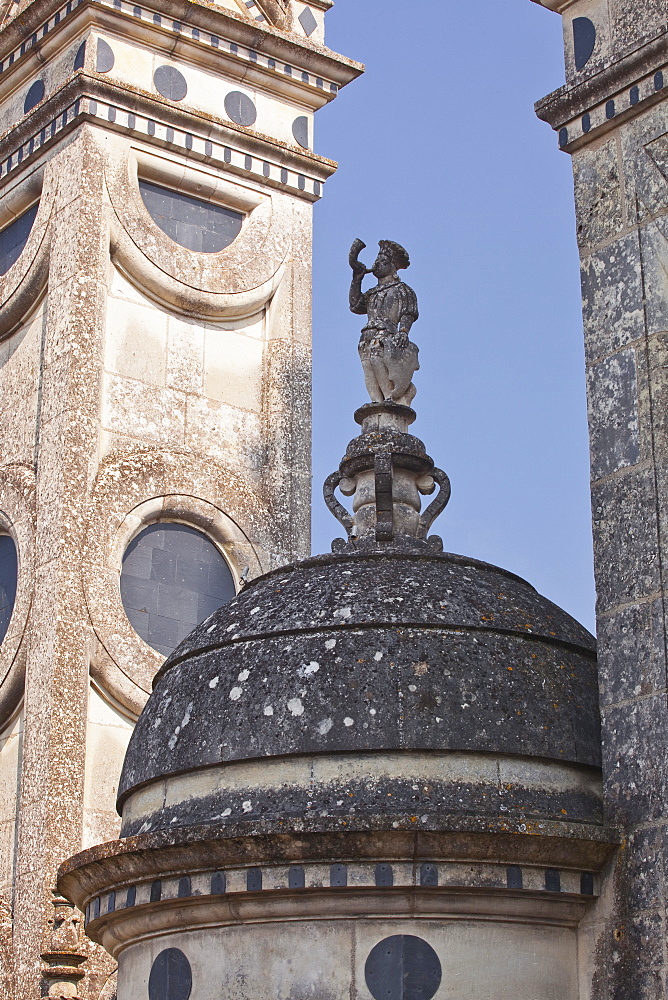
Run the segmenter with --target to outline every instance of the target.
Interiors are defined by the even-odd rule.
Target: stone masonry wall
[[[596,1000],[659,1000],[667,995],[666,915],[668,864],[668,691],[666,675],[666,594],[668,562],[668,158],[668,74],[664,78],[668,6],[654,0],[554,4],[563,13],[568,84],[538,104],[538,113],[558,131],[561,146],[572,154],[582,283],[591,452],[591,487],[597,597],[598,648],[606,819],[620,830],[622,845],[609,874],[607,900],[592,915],[589,931],[592,954],[587,994]],[[574,62],[580,30],[580,66]]]

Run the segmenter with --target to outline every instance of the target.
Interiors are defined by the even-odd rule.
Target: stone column
[[[102,360],[106,291],[106,227],[103,223],[103,173],[101,155],[91,133],[85,128],[52,165],[58,173],[50,258],[48,309],[41,375],[41,416],[37,462],[36,569],[25,687],[25,720],[18,834],[14,924],[18,996],[27,1000],[38,995],[41,976],[40,952],[47,950],[48,918],[51,914],[50,893],[60,859],[82,839],[87,703],[89,684],[90,632],[80,575],[80,557],[87,520],[87,496],[96,471],[97,418]]]
[[[568,83],[537,105],[538,114],[558,132],[560,146],[572,155],[582,280],[590,432],[592,508],[597,596],[598,657],[603,735],[603,762],[607,818],[621,830],[623,846],[610,873],[607,906],[599,906],[591,927],[591,959],[584,995],[603,1000],[653,999],[666,996],[666,878],[668,862],[668,706],[666,676],[666,574],[668,567],[668,419],[668,71],[665,41],[668,19],[667,5],[638,0],[613,0],[546,4],[563,14]]]

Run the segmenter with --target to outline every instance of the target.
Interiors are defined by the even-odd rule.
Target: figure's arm
[[[358,259],[359,254],[365,247],[364,241],[357,239],[353,243],[349,255],[349,263],[353,272],[353,276],[350,287],[349,300],[350,309],[353,313],[360,314],[366,314],[367,310],[366,301],[366,296],[362,291],[361,287],[363,278],[367,272],[365,265]]]
[[[402,288],[402,305],[401,314],[398,325],[399,333],[404,334],[407,338],[413,324],[419,317],[416,293],[410,287],[404,284]]]
[[[361,273],[356,271],[354,272],[350,287],[349,302],[351,312],[358,314],[367,314],[366,298],[366,294],[362,292],[361,286],[366,270],[363,264]]]

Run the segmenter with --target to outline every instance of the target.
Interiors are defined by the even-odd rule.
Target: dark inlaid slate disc
[[[586,64],[592,56],[596,41],[596,30],[595,26],[591,20],[585,17],[576,17],[572,23],[575,67],[578,71],[584,68]]]
[[[247,95],[239,91],[232,91],[226,95],[224,102],[225,111],[228,117],[236,124],[246,127],[250,127],[255,123],[257,115],[255,104]]]
[[[293,136],[298,143],[304,148],[309,148],[309,124],[307,116],[299,116],[294,121],[292,127]]]
[[[110,45],[104,39],[99,38],[97,42],[96,61],[96,70],[100,73],[106,73],[113,69],[115,59],[113,51]]]
[[[179,70],[172,66],[162,65],[155,70],[154,77],[154,84],[158,92],[167,99],[174,101],[180,101],[184,99],[187,93],[187,84],[184,76]]]
[[[162,951],[154,960],[149,977],[148,992],[149,1000],[189,1000],[192,987],[192,976],[190,963],[185,955],[178,949],[170,948]]]
[[[43,80],[39,79],[32,84],[27,92],[24,102],[24,113],[28,113],[33,108],[43,100],[45,92],[45,88]]]
[[[379,942],[370,952],[365,965],[365,979],[368,988],[375,1000],[432,1000],[440,985],[442,976],[441,963],[435,951],[425,940],[413,935],[394,935]]]

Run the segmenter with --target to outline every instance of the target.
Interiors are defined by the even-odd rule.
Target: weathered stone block
[[[664,852],[665,829],[660,825],[654,825],[650,827],[638,829],[629,835],[627,849],[624,853],[625,859],[625,878],[628,884],[627,895],[627,902],[630,912],[635,913],[647,912],[656,914],[665,907],[666,885],[665,881],[666,861]]]
[[[605,356],[632,342],[639,340],[644,334],[643,291],[641,277],[640,249],[637,232],[621,237],[608,246],[583,259],[581,276],[585,333],[585,348],[587,359],[593,361]]]
[[[668,234],[663,219],[642,226],[640,233],[643,280],[643,286],[645,298],[646,328],[648,336],[668,330]]]
[[[665,667],[664,622],[664,603],[660,598],[601,615],[598,622],[598,637],[599,647],[598,668],[601,705],[609,705],[656,693],[666,688]]]
[[[629,603],[652,594],[659,588],[660,582],[656,509],[656,490],[652,470],[642,468],[592,484],[592,511],[594,531],[595,563],[598,614],[602,614],[617,605]]]
[[[609,4],[615,54],[617,58],[626,53],[640,41],[652,37],[658,33],[665,24],[666,18],[665,3],[661,0],[612,0]]]
[[[638,396],[636,380],[635,350],[626,349],[588,368],[588,389],[590,432],[591,476],[594,481],[622,468],[636,465],[641,458],[638,418]]]
[[[626,825],[646,823],[665,818],[668,783],[665,762],[668,752],[668,713],[665,694],[658,694],[621,706],[602,709],[602,728],[603,750],[607,763],[604,779],[610,821]]]
[[[621,231],[623,224],[622,193],[621,189],[620,168],[616,143],[610,140],[596,149],[587,148],[580,151],[574,156],[573,163],[576,197],[576,213],[578,242],[582,250],[594,247]]]

